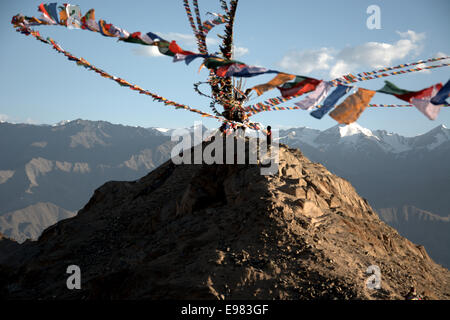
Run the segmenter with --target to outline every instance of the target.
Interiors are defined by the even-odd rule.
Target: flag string
[[[213,118],[221,122],[224,122],[234,128],[239,127],[246,126],[252,129],[260,130],[258,124],[249,121],[241,123],[230,120],[220,116],[213,115],[177,102],[170,100],[130,83],[122,78],[114,76],[101,69],[98,68],[90,63],[85,59],[76,57],[62,48],[57,42],[50,38],[46,39],[40,35],[39,31],[36,31],[28,27],[23,27],[16,30],[19,32],[26,35],[32,35],[37,40],[49,45],[54,49],[68,58],[68,60],[76,62],[78,66],[82,66],[89,70],[93,71],[99,74],[103,77],[113,80],[120,85],[124,87],[128,87],[133,90],[151,97],[156,101],[161,102],[167,105],[173,106],[177,109],[182,109],[199,114],[203,117]]]

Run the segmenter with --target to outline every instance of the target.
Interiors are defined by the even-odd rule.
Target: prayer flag
[[[317,86],[321,83],[321,80],[314,79],[305,77],[297,76],[293,82],[289,82],[282,85],[279,89],[282,96],[286,98],[292,96],[297,95],[301,95],[308,92],[315,90]]]
[[[432,91],[428,97],[419,99],[413,98],[411,102],[415,107],[427,117],[431,120],[435,120],[437,117],[439,113],[441,105],[436,105],[431,102],[431,98],[435,96],[440,90],[442,88],[438,85],[434,85]]]
[[[294,79],[295,77],[294,75],[283,73],[279,73],[270,81],[264,84],[258,85],[252,88],[252,89],[256,91],[258,96],[262,95],[263,93],[267,91],[275,88],[281,85],[286,82]]]
[[[347,93],[351,88],[352,87],[342,85],[338,85],[338,87],[327,97],[322,105],[322,107],[315,110],[311,112],[311,116],[316,117],[314,118],[320,119],[333,108],[339,99]]]
[[[358,88],[358,91],[354,94],[346,98],[343,103],[336,107],[329,115],[338,122],[348,124],[352,123],[356,121],[367,106],[372,98],[376,91],[369,90],[361,88]]]
[[[445,104],[446,102],[445,100],[449,97],[450,93],[450,79],[439,91],[431,100],[431,103],[437,105]]]
[[[331,88],[331,84],[328,82],[322,81],[312,93],[311,93],[305,98],[299,102],[298,102],[294,104],[304,110],[309,110],[313,108],[318,104],[327,96],[329,91]]]
[[[411,98],[419,99],[427,97],[430,95],[433,89],[433,86],[423,89],[419,91],[410,91],[402,89],[399,88],[392,83],[388,81],[385,81],[385,86],[381,89],[377,91],[379,92],[389,94],[391,94],[402,100],[409,102],[411,102]]]

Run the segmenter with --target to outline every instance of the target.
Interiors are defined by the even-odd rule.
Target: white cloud
[[[364,67],[377,68],[386,67],[391,65],[395,62],[405,58],[410,55],[415,56],[421,51],[425,37],[425,33],[417,33],[411,30],[404,32],[397,32],[401,39],[392,44],[379,42],[368,42],[358,46],[346,47],[339,51],[333,48],[323,48],[316,50],[293,51],[285,55],[279,63],[280,66],[286,69],[291,70],[299,74],[307,74],[316,70],[328,70],[330,77],[336,78],[348,73],[358,70]]]
[[[398,34],[403,38],[408,38],[412,41],[416,43],[423,41],[425,38],[425,33],[417,33],[411,30],[407,30],[409,31],[403,32],[397,31],[397,35]]]
[[[294,71],[294,72],[302,74],[306,74],[316,70],[326,70],[330,68],[329,64],[333,59],[333,49],[326,48],[316,49],[317,50],[292,51],[285,55],[282,59],[278,64],[281,67],[285,69]]]
[[[330,71],[329,73],[332,78],[337,78],[338,76],[347,74],[351,72],[356,68],[357,64],[348,62],[343,60],[338,60],[333,66]]]
[[[23,118],[20,119],[15,117],[13,118],[5,114],[0,114],[0,124],[1,122],[18,123],[35,124],[39,124],[39,122],[29,117],[24,120],[22,120]]]
[[[391,65],[393,61],[402,59],[411,54],[418,54],[421,49],[421,43],[425,37],[424,33],[418,34],[413,31],[409,30],[406,32],[397,32],[402,39],[399,40],[393,44],[376,42],[368,42],[362,45],[353,47],[347,47],[341,50],[336,57],[337,61],[341,60],[347,63],[351,63],[354,65],[369,66],[373,68],[379,68]]]
[[[4,114],[0,114],[0,122],[6,122],[9,118],[9,116]]]
[[[437,58],[448,57],[449,55],[445,53],[441,52],[437,52],[435,56]]]
[[[140,56],[156,57],[160,57],[163,56],[159,51],[158,47],[156,46],[139,46],[141,47],[136,47],[132,48],[133,53]]]
[[[234,58],[238,58],[243,56],[249,53],[249,49],[244,47],[235,47],[234,46],[233,51]]]

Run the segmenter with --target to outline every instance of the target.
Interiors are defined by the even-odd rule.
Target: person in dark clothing
[[[267,144],[267,149],[270,149],[271,144],[272,140],[272,137],[271,126],[267,126],[266,134]]]

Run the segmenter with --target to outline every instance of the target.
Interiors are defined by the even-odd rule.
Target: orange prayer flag
[[[338,106],[330,113],[330,116],[338,122],[342,124],[348,124],[352,123],[356,121],[367,106],[375,93],[375,91],[365,89],[361,88],[358,88],[358,91],[354,94],[348,97]]]
[[[267,91],[275,88],[283,84],[288,81],[292,80],[297,76],[293,75],[284,73],[279,73],[270,81],[264,84],[258,85],[252,88],[252,89],[256,91],[258,96],[262,95],[263,93]]]
[[[60,22],[61,24],[66,25],[68,17],[66,10],[64,9],[59,12],[59,16]]]

